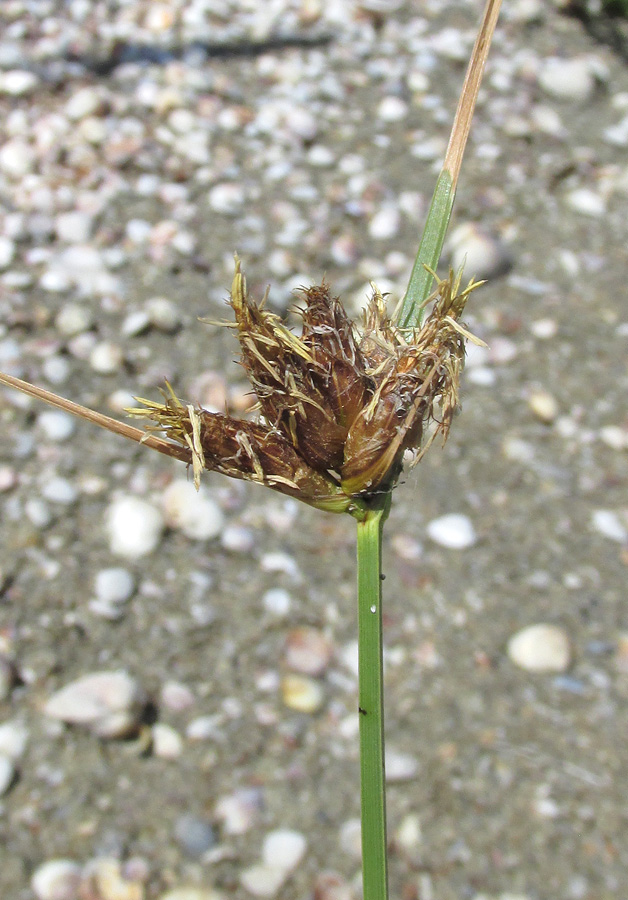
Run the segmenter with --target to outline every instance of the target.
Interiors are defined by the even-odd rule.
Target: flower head
[[[154,421],[147,431],[163,430],[168,438],[190,450],[197,484],[202,468],[263,484],[324,510],[360,514],[374,494],[389,491],[398,479],[405,450],[416,450],[419,459],[439,431],[446,439],[458,398],[458,388],[466,338],[477,340],[458,322],[475,282],[460,292],[460,275],[437,281],[432,311],[422,328],[402,333],[388,315],[382,295],[374,288],[361,331],[357,330],[327,283],[302,290],[302,334],[298,336],[276,315],[249,297],[238,258],[230,296],[243,365],[257,398],[258,420],[254,422],[209,412],[181,402],[168,384],[161,404],[138,398],[142,406],[128,412]],[[425,427],[431,419],[437,424],[430,438],[422,443]],[[440,420],[435,417],[435,403],[440,402]]]

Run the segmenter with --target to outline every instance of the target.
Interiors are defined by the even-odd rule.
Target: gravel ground
[[[435,446],[397,489],[385,541],[386,662],[391,894],[403,900],[604,900],[628,895],[625,705],[628,697],[628,617],[625,601],[628,554],[628,318],[624,296],[627,226],[628,73],[623,62],[548,3],[507,0],[488,68],[459,190],[450,250],[452,261],[490,282],[474,295],[466,322],[489,346],[470,349],[463,385],[463,407],[444,451]],[[255,896],[348,900],[359,896],[354,529],[350,519],[317,512],[271,492],[206,474],[198,498],[180,465],[4,389],[0,398],[0,894],[7,900],[212,900]],[[296,286],[325,277],[356,314],[373,281],[394,296],[403,291],[450,125],[479,11],[478,3],[275,0],[267,3],[7,0],[0,7],[0,368],[121,419],[134,394],[156,398],[166,376],[181,397],[242,414],[249,401],[233,335],[196,318],[222,319],[237,249],[256,297],[269,282],[272,308],[287,310]]]

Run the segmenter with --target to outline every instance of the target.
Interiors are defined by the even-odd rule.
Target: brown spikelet
[[[241,360],[259,400],[259,422],[242,421],[183,404],[168,385],[161,404],[142,399],[143,408],[130,412],[150,418],[155,424],[148,429],[165,431],[167,437],[188,449],[197,482],[202,468],[257,482],[321,508],[339,512],[362,510],[372,494],[392,488],[398,478],[405,449],[414,449],[419,457],[439,432],[446,438],[458,398],[458,383],[464,360],[464,340],[475,338],[458,322],[474,283],[460,291],[460,274],[438,281],[432,311],[421,329],[409,332],[398,329],[388,315],[382,295],[375,288],[368,306],[362,335],[358,336],[339,299],[332,296],[326,283],[303,290],[302,336],[295,335],[276,315],[249,299],[238,260],[231,295],[241,350]],[[425,428],[432,419],[437,424],[421,448]],[[435,404],[440,403],[440,420],[435,415]]]
[[[367,310],[365,331],[360,347],[371,368],[369,373],[377,382],[377,389],[350,430],[345,447],[345,460],[342,469],[342,485],[347,494],[378,490],[389,486],[398,477],[404,450],[420,448],[425,423],[434,418],[435,403],[440,402],[442,412],[435,431],[418,455],[417,460],[423,454],[438,432],[446,439],[457,402],[459,380],[464,361],[464,338],[476,339],[458,323],[469,295],[478,284],[471,282],[465,290],[459,293],[461,273],[456,276],[451,271],[448,279],[438,279],[434,307],[423,327],[409,336],[407,340],[388,318],[381,296],[376,290]]]

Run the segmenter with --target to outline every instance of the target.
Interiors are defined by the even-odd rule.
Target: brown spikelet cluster
[[[420,330],[402,333],[388,316],[382,296],[375,288],[359,334],[338,299],[332,296],[326,283],[303,290],[302,335],[296,336],[277,315],[249,298],[238,259],[230,297],[241,350],[241,360],[258,400],[259,422],[249,422],[191,407],[179,401],[168,384],[161,404],[141,399],[142,408],[129,411],[154,421],[148,430],[159,430],[191,451],[196,482],[203,468],[258,482],[323,509],[359,513],[374,494],[391,489],[398,477],[405,449],[414,449],[421,455],[438,432],[446,438],[457,402],[459,378],[463,364],[465,339],[474,339],[458,322],[474,283],[460,292],[460,276],[438,281],[433,310]],[[437,422],[432,435],[420,448],[427,421]],[[440,402],[440,419],[435,419],[435,404]]]

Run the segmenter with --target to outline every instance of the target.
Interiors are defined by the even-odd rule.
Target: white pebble
[[[124,671],[91,673],[70,683],[51,696],[45,705],[43,710],[46,715],[69,724],[82,725],[98,736],[104,738],[115,738],[124,737],[134,732],[138,727],[145,700],[145,694],[137,681]]]
[[[39,84],[39,79],[34,73],[24,70],[16,70],[18,69],[5,72],[0,75],[0,93],[4,93],[13,96],[21,96],[30,92]]]
[[[558,327],[556,320],[547,318],[536,320],[530,323],[530,329],[535,337],[541,340],[549,340],[557,335]]]
[[[466,515],[453,513],[436,518],[427,524],[427,534],[436,544],[453,549],[463,549],[472,546],[477,540],[473,524]]]
[[[537,419],[545,424],[550,424],[554,422],[559,412],[558,404],[554,396],[545,390],[538,389],[531,392],[527,400],[529,408]]]
[[[333,165],[335,162],[336,157],[332,150],[328,147],[320,144],[316,144],[310,148],[307,154],[307,161],[312,166],[320,168],[327,168]]]
[[[408,105],[404,100],[396,96],[392,95],[383,98],[378,105],[376,114],[379,119],[386,122],[396,122],[405,118],[408,113]]]
[[[502,242],[482,228],[472,223],[462,223],[454,229],[449,240],[449,246],[451,250],[451,264],[455,271],[464,266],[465,278],[488,279],[496,277],[507,270],[511,261],[510,254]]]
[[[355,859],[360,859],[362,854],[361,835],[361,824],[359,818],[346,820],[341,827],[339,837],[339,843],[342,850],[351,857]]]
[[[285,617],[289,612],[291,607],[292,599],[289,593],[284,588],[272,588],[265,592],[262,597],[263,605],[267,612],[279,617]]]
[[[600,218],[606,213],[606,204],[603,198],[596,192],[588,188],[576,188],[569,192],[565,198],[567,205],[574,211],[593,218]]]
[[[593,529],[605,537],[617,542],[623,544],[628,542],[628,529],[621,521],[617,513],[610,510],[600,509],[594,511],[592,515],[592,525]]]
[[[42,487],[41,491],[43,498],[51,502],[69,505],[75,503],[78,497],[78,490],[71,482],[64,478],[57,476],[46,480]]]
[[[95,593],[97,598],[101,601],[108,604],[117,604],[126,602],[132,595],[135,589],[135,582],[133,577],[129,571],[121,567],[110,567],[97,572],[94,581]]]
[[[123,355],[121,347],[108,341],[102,341],[94,346],[89,357],[89,363],[93,370],[101,374],[112,374],[118,371],[123,361]]]
[[[283,573],[291,577],[296,581],[301,581],[301,574],[294,557],[286,553],[278,552],[264,554],[261,559],[260,564],[262,571],[274,573]]]
[[[203,541],[218,537],[224,525],[224,516],[217,504],[211,499],[206,488],[202,487],[197,491],[192,483],[179,479],[172,482],[164,492],[162,499],[162,506],[167,524],[171,527],[179,530],[189,538],[193,540]]]
[[[8,237],[4,236],[0,236],[0,270],[5,270],[10,265],[14,258],[15,254],[15,242]]]
[[[249,553],[255,548],[255,538],[253,532],[248,528],[244,526],[234,525],[228,525],[223,531],[221,537],[221,544],[225,550],[235,553]]]
[[[180,316],[174,303],[168,299],[163,297],[154,297],[147,300],[144,307],[149,317],[152,324],[157,328],[167,333],[173,332],[178,326],[180,322]]]
[[[232,794],[221,797],[216,803],[215,816],[222,824],[222,833],[230,835],[238,835],[246,833],[253,825],[262,808],[262,795],[260,790],[256,788],[245,788],[237,790]]]
[[[136,244],[142,244],[147,242],[150,238],[153,227],[150,222],[143,219],[134,218],[128,221],[125,228],[125,234],[130,241]]]
[[[602,442],[613,449],[619,451],[628,449],[628,428],[610,425],[601,428],[599,431],[599,437]]]
[[[106,514],[106,527],[111,553],[132,559],[145,556],[153,552],[160,542],[164,527],[164,521],[160,511],[148,502],[132,496],[127,496],[114,501],[109,507]]]
[[[369,233],[372,238],[379,240],[385,240],[394,237],[398,232],[401,220],[399,211],[396,206],[389,205],[383,207],[374,215],[369,224]]]
[[[146,331],[151,323],[149,313],[145,310],[135,310],[127,315],[124,320],[121,327],[121,333],[126,337],[131,337],[139,335]]]
[[[0,798],[6,794],[13,783],[16,775],[16,770],[13,762],[7,757],[1,754],[0,755]]]
[[[83,87],[78,90],[65,105],[65,113],[70,120],[77,121],[88,116],[92,115],[97,112],[101,104],[101,98],[98,92],[92,87]]]
[[[195,701],[194,695],[188,686],[182,683],[170,680],[165,682],[162,687],[160,693],[160,700],[162,705],[174,712],[180,712],[193,706]]]
[[[25,725],[20,720],[10,720],[0,724],[0,754],[14,761],[18,760],[23,756],[28,742],[29,734]]]
[[[0,149],[0,170],[11,179],[19,180],[32,171],[35,161],[35,157],[34,152],[30,145],[17,137],[4,143]]]
[[[231,216],[235,216],[239,213],[245,202],[245,193],[241,184],[228,182],[215,185],[209,192],[209,204],[211,209],[223,215]]]
[[[86,213],[78,210],[74,210],[61,213],[55,218],[55,229],[58,239],[67,243],[74,244],[83,243],[88,241],[92,235],[93,223],[92,217]]]
[[[410,754],[398,751],[390,747],[386,748],[385,765],[386,783],[396,783],[410,780],[417,776],[418,769],[418,762],[416,758]]]
[[[565,672],[570,664],[571,652],[569,640],[563,629],[554,625],[540,623],[525,628],[516,633],[509,641],[507,649],[510,659],[518,666],[528,671],[541,673],[550,672]]]
[[[31,880],[31,887],[38,900],[77,900],[81,881],[81,868],[77,863],[66,859],[51,859],[39,866],[34,873]]]
[[[277,893],[283,884],[287,877],[287,873],[283,870],[265,865],[259,864],[242,871],[240,875],[240,881],[243,887],[251,894],[258,897],[272,897]]]
[[[320,629],[304,626],[290,630],[286,639],[284,661],[288,669],[305,675],[318,676],[323,674],[329,664],[333,651],[333,645]]]
[[[551,57],[545,60],[539,72],[538,78],[541,88],[549,95],[559,99],[574,100],[582,102],[588,99],[594,91],[595,81],[591,64],[586,58],[580,57],[569,59],[558,57]]]
[[[306,851],[307,843],[304,835],[299,832],[288,829],[278,829],[269,833],[264,840],[262,851],[262,861],[268,866],[282,869],[287,872],[291,872],[295,870],[301,861]]]
[[[183,751],[183,739],[177,730],[167,724],[159,723],[155,723],[152,727],[152,745],[154,756],[172,761],[179,758]]]
[[[55,319],[55,326],[61,333],[67,336],[72,336],[85,331],[92,325],[92,315],[90,310],[86,307],[71,303],[66,303],[60,310]]]
[[[76,426],[75,419],[69,414],[60,410],[45,410],[37,416],[37,423],[49,440],[60,443],[64,442],[70,438],[74,433]]]
[[[308,714],[312,714],[320,709],[324,700],[324,693],[321,684],[308,676],[296,674],[286,674],[281,681],[281,690],[283,702],[289,709]]]
[[[191,886],[189,887],[180,887],[170,890],[159,896],[159,900],[224,900],[223,895],[212,888],[200,888]]]

